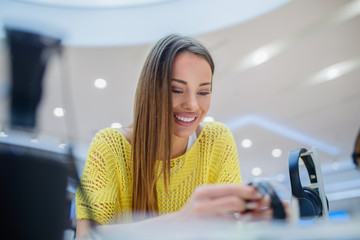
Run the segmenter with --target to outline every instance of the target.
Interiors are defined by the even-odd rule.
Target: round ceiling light
[[[94,86],[99,89],[103,89],[106,88],[107,84],[107,81],[105,79],[99,78],[94,81]]]
[[[245,139],[241,141],[241,144],[243,148],[250,148],[252,145],[252,141],[249,139]]]

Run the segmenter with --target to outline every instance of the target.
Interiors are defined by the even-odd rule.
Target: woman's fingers
[[[225,215],[231,212],[240,212],[245,210],[246,208],[246,202],[238,197],[236,196],[224,196],[226,197],[221,197],[214,199],[209,200],[207,201],[203,201],[201,205],[200,204],[195,208],[195,212],[199,214],[207,214],[215,216],[224,215]]]
[[[262,196],[257,192],[255,188],[247,185],[235,184],[215,184],[211,185],[206,185],[196,188],[188,203],[184,207],[181,212],[181,215],[185,217],[188,216],[223,216],[228,215],[233,212],[242,212],[246,210],[246,204],[248,201],[259,200]]]
[[[252,186],[239,184],[214,184],[212,185],[206,185],[196,188],[188,203],[184,207],[181,212],[182,216],[213,217],[224,217],[228,218],[229,216],[234,217],[234,213],[240,214],[240,219],[248,215],[252,220],[263,219],[272,219],[273,215],[273,209],[270,207],[271,201],[268,196],[264,197]],[[287,203],[284,204],[285,211],[289,214],[289,208]]]
[[[249,210],[251,210],[252,211],[247,211],[245,215],[251,215],[251,219],[254,220],[269,220],[273,218],[273,210],[270,206],[270,203],[271,201],[269,197],[266,197],[255,203],[257,203],[257,207]],[[286,214],[286,218],[289,218],[290,216],[290,210],[289,203],[284,201],[281,202],[284,208]],[[249,204],[252,203],[251,201]]]
[[[204,198],[218,198],[228,196],[236,196],[244,200],[257,200],[261,198],[263,196],[258,192],[257,192],[255,188],[247,185],[235,184],[215,184],[213,185],[204,185],[199,187],[195,189],[195,194],[199,199]]]

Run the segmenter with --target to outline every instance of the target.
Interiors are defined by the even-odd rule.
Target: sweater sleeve
[[[220,134],[216,139],[214,145],[214,155],[216,156],[216,160],[218,168],[217,175],[214,183],[236,183],[240,184],[242,182],[240,172],[237,149],[233,136],[231,132],[225,125],[221,124],[220,127]]]
[[[80,180],[81,188],[78,187],[75,198],[76,204],[76,213],[77,219],[90,219],[102,224],[107,224],[113,222],[114,218],[120,209],[119,202],[119,185],[117,179],[115,156],[109,144],[109,140],[106,134],[106,131],[102,130],[94,138],[89,150],[85,166]]]

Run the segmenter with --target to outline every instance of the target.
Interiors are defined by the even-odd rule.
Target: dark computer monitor
[[[4,143],[0,143],[0,178],[1,200],[2,212],[1,216],[5,224],[2,228],[2,236],[10,236],[10,239],[49,239],[53,240],[62,239],[65,227],[66,217],[66,191],[68,171],[67,164],[70,157],[65,154],[37,149],[16,145]]]

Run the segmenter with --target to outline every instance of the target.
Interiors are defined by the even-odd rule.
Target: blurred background
[[[15,142],[44,149],[50,145],[62,151],[70,139],[74,140],[76,161],[80,175],[85,162],[88,148],[96,132],[107,127],[119,128],[131,124],[134,94],[138,78],[145,59],[154,42],[170,32],[194,37],[202,42],[212,53],[216,65],[215,69],[212,104],[206,121],[221,121],[230,128],[236,141],[243,181],[248,182],[255,178],[264,178],[279,183],[286,199],[290,197],[288,153],[300,147],[315,148],[322,167],[326,193],[330,202],[330,211],[347,218],[360,212],[360,174],[351,159],[356,137],[360,128],[360,0],[318,0],[314,1],[294,0],[139,0],[128,1],[122,0],[91,1],[75,0],[1,0],[0,5],[0,25],[13,24],[57,35],[62,39],[63,49],[61,56],[52,59],[45,74],[43,98],[38,113],[38,127],[28,138],[17,138],[7,131],[9,75],[8,49],[4,38],[6,33],[0,29],[0,142]],[[304,167],[300,165],[304,185],[309,182]]]

